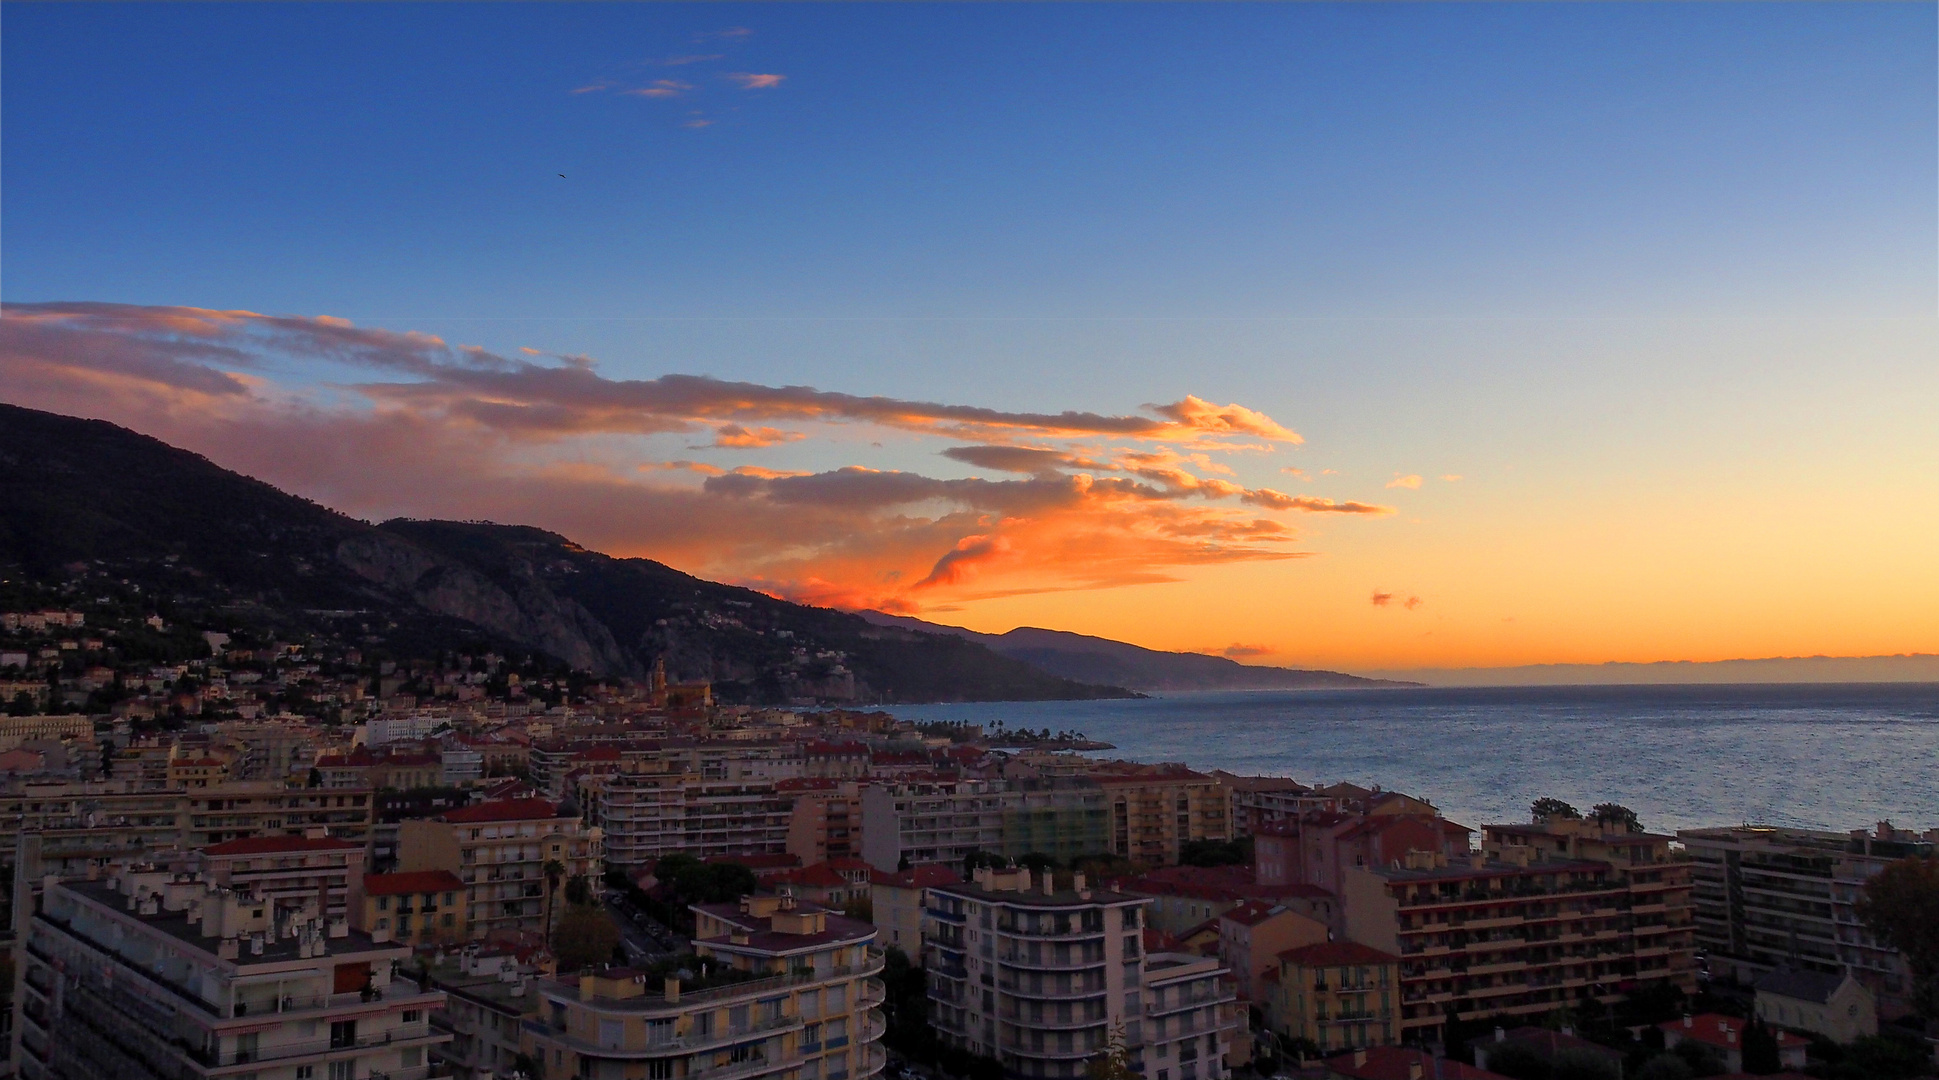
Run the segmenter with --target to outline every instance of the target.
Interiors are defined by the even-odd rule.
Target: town
[[[1537,801],[1525,821],[1466,824],[1444,818],[1431,795],[1115,760],[1082,734],[918,722],[808,699],[788,709],[724,703],[703,680],[595,678],[540,657],[485,649],[412,660],[329,640],[176,623],[135,594],[0,615],[0,868],[6,872],[8,1075],[259,1080],[865,1080],[868,1076],[1144,1080],[1692,1077],[1746,1075],[1882,1078],[1930,1074],[1936,1047],[1915,1018],[1933,1013],[1934,956],[1909,945],[1920,881],[1929,892],[1938,829],[1825,832],[1747,824],[1654,833],[1628,807]]]

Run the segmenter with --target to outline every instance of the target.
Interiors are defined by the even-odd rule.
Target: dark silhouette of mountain
[[[1142,691],[1381,688],[1422,686],[1421,683],[1362,678],[1337,672],[1243,665],[1227,658],[1195,653],[1158,651],[1099,637],[1031,627],[1016,628],[997,636],[875,611],[861,613],[872,623],[969,640],[1053,674],[1074,680],[1103,682]]]
[[[728,701],[779,702],[804,699],[857,702],[1049,700],[1128,696],[1123,688],[1070,681],[962,639],[873,624],[853,614],[789,603],[757,592],[696,578],[648,559],[606,557],[541,529],[488,523],[397,520],[373,526],[215,465],[198,455],[107,423],[0,405],[0,564],[31,581],[83,589],[87,580],[111,577],[141,588],[176,621],[198,621],[217,631],[241,621],[290,635],[324,635],[401,659],[488,646],[530,649],[596,675],[641,677],[660,658],[675,680],[708,679]]]

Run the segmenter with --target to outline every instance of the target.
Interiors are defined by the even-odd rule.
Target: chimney
[[[1687,1012],[1683,1017],[1682,1026],[1686,1029],[1692,1029],[1694,1024],[1693,1016]]]
[[[1496,1026],[1494,1034],[1496,1043],[1505,1042],[1505,1029],[1500,1026]]]
[[[1366,1063],[1367,1057],[1365,1049],[1355,1049],[1353,1056],[1353,1063],[1356,1068],[1364,1067]]]
[[[1422,1080],[1423,1076],[1423,1067],[1420,1061],[1411,1061],[1408,1067],[1408,1080]]]
[[[681,986],[679,978],[671,975],[665,978],[663,986],[663,999],[669,1003],[675,1003],[680,1000]]]

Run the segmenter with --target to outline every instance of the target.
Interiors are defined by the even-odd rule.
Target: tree
[[[545,881],[544,910],[545,916],[544,925],[548,927],[552,925],[553,898],[561,879],[565,874],[566,868],[560,860],[550,859],[543,864],[542,871]]]
[[[565,887],[565,897],[568,903],[583,905],[593,903],[593,897],[590,879],[584,875],[575,875],[567,880]]]
[[[1550,1080],[1552,1074],[1549,1062],[1541,1053],[1529,1046],[1516,1042],[1505,1042],[1497,1046],[1490,1047],[1487,1054],[1487,1071],[1515,1080]]]
[[[1910,858],[1891,863],[1865,883],[1856,906],[1858,917],[1876,937],[1902,952],[1912,973],[1915,1005],[1926,1018],[1939,1018],[1939,857]]]
[[[863,922],[873,923],[874,917],[872,899],[871,895],[861,894],[849,899],[843,908],[843,916]]]
[[[1688,1064],[1675,1055],[1665,1053],[1652,1058],[1643,1064],[1636,1074],[1636,1080],[1691,1080],[1695,1075]]]
[[[1560,1050],[1550,1063],[1550,1080],[1622,1080],[1621,1068],[1608,1057],[1589,1050],[1576,1048]]]
[[[621,939],[620,932],[603,909],[595,905],[568,905],[552,933],[552,950],[561,973],[576,971],[608,960]]]
[[[1125,1040],[1124,1024],[1121,1020],[1111,1028],[1104,1051],[1086,1063],[1086,1074],[1089,1080],[1143,1080],[1143,1074],[1133,1067]]]
[[[1644,831],[1634,811],[1618,803],[1606,802],[1592,807],[1589,820],[1606,827],[1618,827],[1632,833],[1639,833]]]
[[[1544,797],[1536,800],[1531,806],[1531,818],[1534,823],[1543,824],[1555,820],[1581,820],[1582,815],[1575,807],[1561,800],[1548,797]]]
[[[1742,1059],[1743,1071],[1755,1075],[1765,1075],[1779,1071],[1782,1065],[1777,1037],[1761,1020],[1753,1019],[1745,1029],[1742,1045]]]
[[[1694,1077],[1710,1077],[1724,1075],[1725,1063],[1720,1055],[1708,1045],[1693,1040],[1685,1039],[1672,1048],[1671,1054],[1683,1062]]]

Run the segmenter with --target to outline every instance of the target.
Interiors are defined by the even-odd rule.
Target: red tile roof
[[[554,819],[558,817],[558,804],[540,798],[512,798],[481,803],[452,810],[440,815],[440,820],[450,823],[478,823],[508,821]]]
[[[1278,959],[1308,967],[1355,965],[1399,964],[1398,957],[1357,942],[1335,941],[1314,944],[1287,950],[1278,954]]]
[[[366,894],[375,896],[426,893],[460,890],[464,883],[451,872],[442,870],[366,874],[363,880]]]
[[[1662,1031],[1720,1048],[1741,1048],[1745,1028],[1748,1022],[1743,1019],[1715,1014],[1703,1014],[1657,1024]],[[1808,1045],[1810,1040],[1776,1029],[1771,1029],[1781,1049]]]
[[[841,887],[850,884],[834,868],[825,863],[818,863],[813,865],[791,870],[773,879],[782,883],[818,888]]]
[[[209,846],[202,849],[205,854],[218,857],[320,851],[361,850],[362,845],[347,840],[334,838],[284,837],[246,837]]]
[[[704,861],[713,864],[738,864],[754,870],[765,870],[787,869],[801,866],[801,861],[797,855],[783,853],[770,854],[720,855],[707,857]]]

